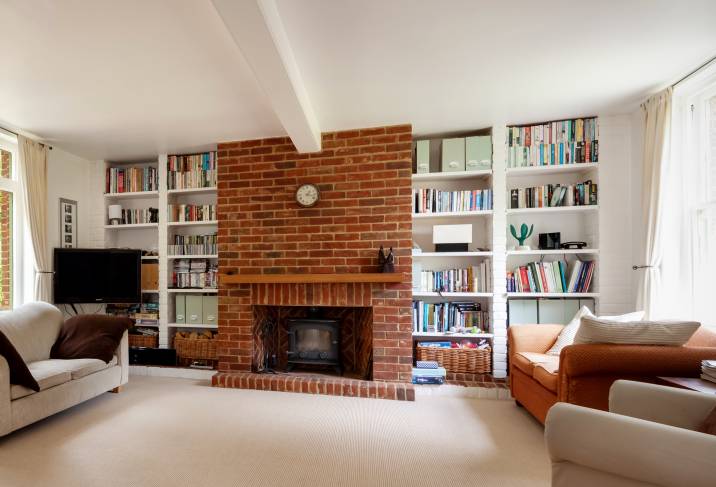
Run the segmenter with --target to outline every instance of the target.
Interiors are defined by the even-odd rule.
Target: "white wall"
[[[59,199],[63,198],[78,201],[78,247],[89,247],[92,225],[89,218],[90,208],[96,204],[96,200],[92,197],[92,193],[89,189],[91,162],[55,147],[49,152],[48,163],[48,242],[51,250],[60,245]]]

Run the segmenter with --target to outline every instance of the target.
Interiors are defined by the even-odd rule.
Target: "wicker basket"
[[[174,346],[178,359],[207,360],[217,360],[216,340],[212,339],[196,339],[186,338],[179,336],[175,336],[174,341]]]
[[[136,334],[128,334],[129,344],[130,347],[158,348],[158,336],[151,336]]]
[[[464,348],[448,348],[426,347],[417,346],[417,360],[422,361],[436,361],[449,372],[456,373],[491,373],[491,359],[492,353],[491,348],[480,349]]]

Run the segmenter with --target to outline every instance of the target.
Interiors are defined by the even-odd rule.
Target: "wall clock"
[[[312,184],[303,184],[296,189],[295,198],[298,205],[306,208],[311,207],[316,205],[320,198],[320,193],[319,189],[316,185]]]

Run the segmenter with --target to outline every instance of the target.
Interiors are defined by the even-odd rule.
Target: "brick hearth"
[[[254,355],[254,306],[275,306],[371,307],[372,311],[372,381],[405,383],[410,381],[412,362],[411,309],[412,232],[411,176],[411,125],[399,125],[322,134],[323,151],[300,155],[287,137],[219,144],[218,219],[219,274],[332,274],[376,272],[378,247],[393,247],[397,272],[405,276],[400,283],[263,284],[220,284],[218,350],[220,368],[213,385],[229,387],[268,388],[278,387],[295,389],[298,379],[288,376],[250,380],[256,370]],[[370,392],[373,383],[342,378],[329,379],[306,376],[305,388],[326,393],[356,389],[359,397],[363,388]],[[295,188],[304,183],[316,184],[321,192],[321,201],[312,208],[299,208],[294,199]],[[400,385],[394,395],[413,395],[403,391],[413,388]]]

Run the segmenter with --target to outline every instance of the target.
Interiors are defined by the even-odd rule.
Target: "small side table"
[[[703,379],[690,377],[691,378],[683,377],[656,377],[665,385],[710,394],[716,394],[716,383],[711,382]]]

